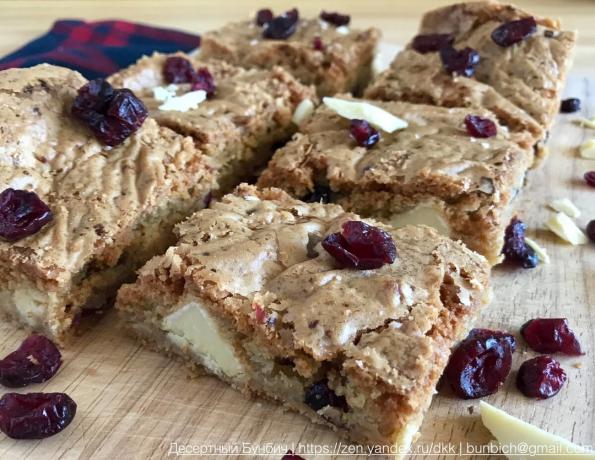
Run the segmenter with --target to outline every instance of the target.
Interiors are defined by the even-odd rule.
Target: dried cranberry
[[[584,179],[589,186],[594,187],[595,187],[595,171],[589,171],[584,174]]]
[[[391,235],[379,228],[367,224],[361,221],[348,221],[343,224],[343,233],[334,233],[327,236],[322,242],[323,247],[341,266],[363,270],[379,268],[386,264],[391,264],[395,261],[397,253],[395,245]]]
[[[324,50],[324,46],[322,40],[320,36],[315,36],[313,40],[313,48],[318,51],[322,51]]]
[[[294,454],[292,450],[288,450],[286,454],[280,459],[283,460],[305,460],[304,458],[296,454]]]
[[[53,342],[41,335],[32,335],[24,340],[18,349],[8,355],[0,361],[0,383],[5,386],[10,387],[23,387],[32,383],[41,383],[53,377],[62,364],[62,361],[60,352]]]
[[[445,375],[455,394],[464,399],[478,398],[495,393],[502,385],[510,372],[512,363],[512,354],[515,348],[514,337],[506,333],[482,329],[471,332],[468,338],[462,341],[453,352],[445,371]]]
[[[573,113],[581,110],[581,103],[580,99],[576,98],[567,98],[569,99],[562,100],[560,106],[560,111],[563,113]]]
[[[414,37],[411,44],[412,48],[420,53],[425,54],[429,52],[435,52],[446,46],[451,46],[454,41],[454,37],[449,34],[425,34],[421,35],[418,35]]]
[[[273,20],[274,16],[272,10],[268,9],[259,9],[256,15],[256,24],[259,26],[263,26]]]
[[[350,134],[359,146],[364,147],[369,149],[375,145],[380,139],[380,135],[378,131],[374,128],[365,120],[353,119],[351,122],[349,130]]]
[[[565,383],[567,378],[565,373],[558,362],[549,356],[540,356],[526,361],[520,366],[517,377],[517,386],[522,393],[526,396],[541,399],[547,399],[557,394]]]
[[[538,263],[538,258],[535,252],[525,241],[525,233],[526,227],[524,223],[514,216],[505,231],[503,252],[506,262],[512,264],[521,266],[524,268],[534,268]]]
[[[214,95],[216,90],[216,86],[214,82],[214,78],[207,68],[203,67],[197,70],[193,82],[192,80],[191,89],[194,90],[203,90],[210,96]]]
[[[595,243],[595,220],[591,220],[587,225],[586,230],[587,235],[592,242]]]
[[[468,77],[474,76],[475,66],[480,62],[480,54],[474,49],[467,47],[461,50],[457,50],[451,46],[444,46],[439,50],[442,63],[447,72],[462,75]]]
[[[478,138],[487,138],[495,136],[497,133],[497,128],[495,122],[489,119],[474,115],[467,115],[464,120],[467,132],[470,136]]]
[[[76,413],[77,405],[69,396],[63,393],[31,393],[25,394],[7,393],[0,400],[0,430],[9,437],[15,439],[43,439],[59,433],[71,423]]]
[[[168,83],[178,84],[181,83],[188,83],[193,82],[196,76],[196,72],[191,62],[186,58],[179,56],[169,56],[166,60],[163,66],[163,74],[164,80]]]
[[[0,237],[8,241],[13,242],[34,234],[38,232],[45,225],[52,220],[53,214],[47,205],[40,199],[36,193],[23,190],[16,190],[12,188],[6,188],[0,195]]]
[[[338,396],[328,385],[328,381],[325,379],[315,383],[306,390],[304,403],[314,410],[317,411],[327,406],[337,407],[347,411],[347,402],[343,396]]]
[[[337,12],[327,12],[323,10],[320,14],[320,19],[333,25],[337,27],[349,25],[350,21],[350,16],[341,14]]]
[[[580,344],[573,331],[571,331],[566,318],[537,318],[529,321],[522,326],[521,333],[525,340],[532,349],[541,353],[552,353],[561,352],[568,355],[583,355]]]
[[[263,37],[267,39],[275,39],[279,40],[286,39],[295,33],[299,19],[299,11],[295,8],[286,12],[282,15],[276,17],[264,25]]]
[[[80,88],[72,106],[72,114],[86,123],[94,133],[96,137],[107,145],[112,146],[120,144],[133,133],[138,130],[148,115],[147,107],[128,89],[113,89],[109,83],[103,79],[95,79]]]
[[[537,30],[537,24],[534,17],[525,18],[508,22],[501,25],[494,30],[491,35],[492,40],[501,47],[508,47],[519,42],[524,40],[534,34]]]
[[[329,203],[331,200],[331,191],[328,187],[320,185],[315,185],[313,192],[303,198],[303,201],[311,203]]]

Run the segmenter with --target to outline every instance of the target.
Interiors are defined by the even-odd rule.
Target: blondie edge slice
[[[505,228],[512,216],[511,202],[523,186],[525,175],[532,161],[532,150],[519,147],[515,135],[496,123],[497,117],[484,109],[446,108],[402,102],[365,101],[342,96],[341,100],[370,104],[408,122],[408,127],[389,133],[379,130],[379,142],[368,148],[358,145],[350,130],[351,120],[342,117],[323,104],[301,125],[299,133],[285,146],[277,151],[257,182],[259,186],[282,188],[297,197],[311,201],[328,200],[340,204],[347,210],[381,219],[395,226],[416,223],[422,223],[436,228],[443,234],[460,240],[495,264],[500,260]],[[466,131],[465,120],[470,114],[494,121],[496,135],[488,138],[473,137]]]
[[[445,67],[442,52],[437,49],[429,50],[415,44],[415,39],[396,57],[390,68],[378,77],[366,91],[365,97],[387,100],[403,100],[452,107],[484,107],[494,112],[502,123],[514,131],[529,131],[533,136],[538,160],[552,124],[558,111],[566,75],[572,61],[572,54],[576,38],[576,32],[561,30],[559,22],[551,19],[538,17],[510,5],[488,0],[454,4],[428,12],[423,16],[418,34],[422,36],[437,34],[450,37],[451,45],[456,50],[473,49],[479,54],[479,62],[467,69],[473,74],[469,77],[449,73]],[[492,35],[500,28],[512,22],[526,19],[534,21],[534,29],[518,42],[496,42]]]
[[[320,423],[328,425],[358,442],[373,445],[397,444],[407,449],[418,429],[455,340],[466,334],[479,310],[489,300],[489,266],[480,255],[422,225],[396,229],[367,220],[368,224],[380,226],[392,239],[396,248],[396,260],[379,268],[363,270],[342,267],[322,246],[321,241],[358,217],[336,205],[300,202],[278,189],[259,190],[252,186],[243,185],[178,226],[179,241],[163,255],[150,260],[140,271],[136,283],[121,287],[116,305],[127,329],[153,348],[181,356],[189,365],[202,367],[243,392],[272,398]]]
[[[133,90],[149,109],[151,115],[158,123],[186,136],[191,136],[199,149],[218,163],[217,178],[221,190],[225,191],[242,181],[251,178],[270,158],[275,146],[288,140],[297,128],[291,118],[301,102],[307,99],[317,102],[314,89],[303,85],[280,67],[265,70],[259,69],[243,69],[218,60],[205,61],[180,53],[169,55],[156,53],[149,57],[143,57],[135,64],[111,76],[108,80],[116,87],[124,87]],[[170,58],[178,59],[200,72],[206,73],[207,86],[213,84],[212,92],[201,102],[191,107],[169,108],[164,106],[167,97],[182,99],[194,90],[191,81],[171,84],[166,79],[166,63]],[[175,78],[183,78],[182,74]]]
[[[278,25],[257,24],[257,18],[230,23],[218,29],[205,33],[202,37],[200,56],[205,59],[219,59],[248,68],[269,68],[278,65],[284,68],[305,84],[316,86],[319,96],[331,95],[344,92],[359,92],[366,86],[372,76],[372,64],[381,34],[377,28],[362,30],[350,28],[350,18],[346,15],[347,23],[339,26],[319,18],[308,19],[299,17],[299,13],[295,9],[282,14],[278,18],[296,17],[295,24],[285,32],[290,36],[271,37],[266,30],[279,30]],[[283,19],[272,19],[279,22]]]
[[[15,241],[0,238],[0,313],[30,328],[42,331],[63,344],[71,330],[86,313],[95,311],[109,302],[122,282],[133,280],[134,272],[152,256],[166,249],[173,241],[172,226],[202,206],[204,199],[215,186],[210,160],[195,149],[192,140],[160,127],[151,119],[146,119],[140,128],[119,146],[109,147],[96,140],[90,129],[70,113],[78,89],[87,83],[81,75],[68,69],[47,65],[28,68],[0,71],[0,192],[6,192],[3,197],[14,195],[9,189],[34,192],[49,208],[54,218],[34,234]],[[2,201],[0,219],[11,219],[11,202]],[[0,226],[5,230],[7,221],[2,221]]]

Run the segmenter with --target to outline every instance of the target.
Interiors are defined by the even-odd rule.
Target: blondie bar
[[[283,67],[305,84],[314,84],[320,96],[331,95],[341,92],[357,92],[363,89],[372,76],[372,64],[381,32],[375,28],[363,30],[350,28],[350,17],[336,13],[321,13],[319,18],[309,19],[300,18],[297,10],[293,9],[274,18],[270,10],[260,10],[255,18],[240,22],[234,22],[203,35],[200,54],[204,59],[216,58],[248,68],[270,68],[276,65]]]
[[[154,348],[179,355],[193,366],[201,366],[243,392],[272,398],[320,423],[327,424],[358,442],[373,445],[397,444],[406,449],[417,432],[455,340],[466,334],[475,316],[489,299],[488,276],[490,268],[483,257],[421,225],[395,229],[344,211],[339,205],[302,202],[277,189],[260,190],[244,184],[178,226],[179,242],[141,269],[136,284],[122,286],[116,304],[129,330]],[[348,244],[337,253],[328,244],[339,241],[349,228]],[[353,258],[341,258],[348,250]]]
[[[193,141],[155,123],[140,111],[131,123],[143,123],[126,139],[113,137],[123,133],[114,128],[114,117],[92,112],[93,125],[113,147],[98,140],[88,126],[72,114],[73,104],[80,94],[101,105],[102,94],[133,105],[139,101],[128,92],[112,93],[108,85],[85,86],[88,82],[77,72],[49,65],[41,65],[28,69],[10,69],[0,73],[0,313],[30,328],[42,331],[62,343],[70,329],[84,314],[104,306],[123,281],[130,281],[138,268],[152,256],[166,249],[173,241],[172,226],[194,211],[203,207],[203,200],[215,185],[210,160],[195,149]],[[115,115],[122,120],[127,106]],[[100,87],[102,93],[93,92]]]
[[[492,1],[453,4],[427,13],[422,20],[418,35],[395,59],[390,68],[379,76],[366,91],[365,97],[386,100],[399,100],[451,107],[486,108],[498,116],[499,121],[513,131],[527,131],[533,134],[534,143],[542,144],[559,108],[561,94],[576,38],[576,33],[561,30],[558,21],[537,17],[511,6]]]
[[[158,123],[184,135],[191,136],[200,150],[214,158],[219,165],[217,176],[220,188],[224,190],[250,177],[270,159],[274,146],[288,140],[296,129],[292,119],[295,110],[302,101],[309,99],[316,101],[314,90],[301,84],[279,66],[268,70],[239,68],[221,61],[212,60],[207,63],[181,53],[166,55],[157,53],[152,56],[142,58],[135,64],[110,77],[109,81],[115,86],[129,88],[137,94],[149,109],[151,115]]]
[[[525,174],[532,161],[532,150],[519,147],[517,140],[522,134],[511,133],[497,123],[497,117],[484,109],[446,108],[403,102],[367,101],[374,107],[405,120],[407,127],[390,133],[375,129],[377,144],[362,146],[354,136],[353,123],[325,105],[320,106],[302,126],[291,142],[277,151],[259,179],[259,186],[281,188],[308,201],[329,200],[340,204],[347,210],[378,218],[396,226],[414,223],[424,223],[453,238],[462,240],[472,249],[485,255],[492,264],[499,262],[505,228],[511,216],[510,203],[522,186]],[[490,126],[492,137],[476,137],[479,133],[470,133],[466,124],[472,116]],[[343,97],[331,99],[335,101],[367,102]]]

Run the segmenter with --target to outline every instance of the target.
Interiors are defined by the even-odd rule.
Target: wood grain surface
[[[0,434],[0,459],[117,459],[167,458],[172,444],[210,450],[224,454],[226,448],[244,449],[245,457],[222,455],[231,458],[255,458],[250,449],[290,448],[296,443],[334,450],[349,443],[332,432],[265,401],[248,400],[214,378],[190,376],[181,364],[155,353],[144,350],[118,330],[116,316],[111,314],[64,352],[64,368],[50,381],[20,391],[65,391],[78,402],[78,413],[71,426],[55,437],[41,441],[13,441]],[[595,170],[595,161],[578,158],[577,147],[586,139],[595,137],[595,131],[582,129],[571,122],[579,115],[560,115],[549,140],[550,156],[542,167],[528,175],[528,183],[516,204],[523,219],[529,224],[529,234],[547,249],[553,263],[530,270],[510,270],[498,266],[493,272],[494,300],[478,322],[479,326],[510,330],[516,334],[523,323],[532,317],[568,317],[587,354],[577,358],[558,357],[570,378],[558,396],[546,401],[532,401],[516,391],[514,371],[501,391],[485,400],[527,421],[582,445],[595,445],[595,245],[571,247],[546,230],[543,224],[549,214],[545,204],[555,198],[570,198],[584,213],[577,221],[582,228],[595,216],[595,191],[584,184],[581,177],[586,170]],[[252,1],[233,1],[224,6],[210,2],[170,1],[123,2],[0,1],[0,54],[41,32],[57,17],[125,17],[192,30],[221,25],[231,12],[238,17],[260,5]],[[461,446],[485,446],[493,439],[478,418],[478,401],[458,401],[442,390],[435,398],[415,445],[421,451],[450,445],[458,453]],[[402,42],[413,32],[421,11],[444,2],[421,0],[414,2],[344,1],[341,9],[352,12],[358,23],[379,25],[394,43]],[[589,1],[542,2],[526,1],[517,3],[539,13],[565,16],[566,22],[586,32],[587,44],[579,46],[579,56],[595,49],[595,33],[591,23],[595,6]],[[595,114],[595,61],[576,66],[566,88],[566,95],[583,99],[583,116]],[[27,334],[8,324],[0,323],[0,357],[17,347]],[[534,355],[520,340],[513,368]],[[447,459],[455,456],[448,454],[411,456],[420,459]],[[468,459],[504,458],[496,455],[458,455]],[[305,10],[314,13],[320,8],[313,2],[303,2]],[[292,2],[274,2],[279,10]],[[333,455],[315,458],[346,458]],[[281,458],[280,453],[265,458]]]

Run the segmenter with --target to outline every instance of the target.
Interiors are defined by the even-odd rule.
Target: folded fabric
[[[40,63],[49,63],[66,67],[79,71],[88,79],[107,76],[134,62],[143,55],[148,55],[155,51],[166,53],[178,51],[190,51],[200,46],[200,36],[183,32],[124,21],[98,21],[88,22],[77,20],[58,20],[47,33],[0,60],[0,70],[15,67],[30,67]]]

